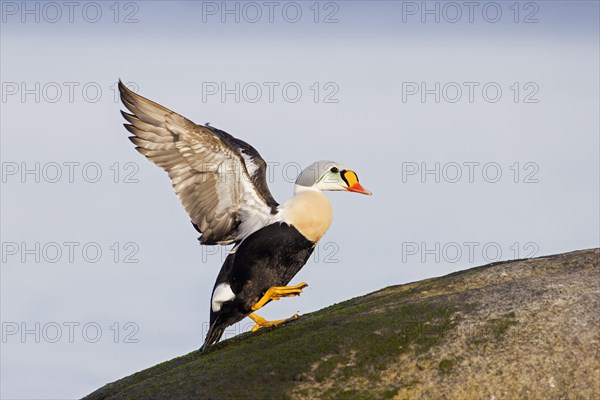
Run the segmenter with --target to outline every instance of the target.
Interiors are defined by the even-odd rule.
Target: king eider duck
[[[138,151],[167,172],[177,195],[191,219],[193,226],[201,233],[200,242],[205,245],[234,245],[226,259],[215,282],[210,303],[210,326],[201,351],[218,341],[227,327],[249,316],[255,323],[254,329],[273,326],[297,318],[296,314],[288,319],[268,321],[254,313],[269,302],[284,297],[299,295],[308,284],[287,285],[305,264],[332,221],[332,210],[329,200],[321,191],[346,191],[370,195],[371,193],[360,185],[357,174],[331,161],[317,161],[301,172],[295,183],[294,196],[283,204],[276,203],[266,183],[266,163],[252,146],[214,127],[199,125],[168,109],[131,91],[119,81],[119,89],[122,102],[131,113],[120,111],[128,123],[123,125],[133,136],[129,137]]]

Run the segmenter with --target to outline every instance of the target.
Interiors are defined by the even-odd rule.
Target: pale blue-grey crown
[[[296,180],[295,184],[301,186],[310,187],[314,185],[325,172],[329,170],[333,167],[339,168],[338,163],[328,160],[322,160],[313,163],[302,171]]]

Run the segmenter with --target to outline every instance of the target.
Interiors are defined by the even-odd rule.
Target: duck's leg
[[[271,300],[278,300],[282,297],[298,296],[304,288],[308,286],[305,282],[299,284],[294,286],[275,286],[268,289],[260,300],[251,307],[252,312],[261,308]],[[253,313],[247,315],[255,322],[255,326],[251,330],[255,331],[262,327],[272,327],[298,318],[298,314],[294,314],[291,318],[269,321]]]
[[[260,300],[250,308],[253,312],[261,308],[268,302],[271,300],[278,300],[282,297],[286,297],[299,295],[302,291],[302,289],[308,286],[305,282],[299,284],[294,286],[275,286],[268,289]]]
[[[247,316],[252,319],[255,323],[254,327],[252,328],[252,332],[264,327],[270,327],[278,325],[298,318],[298,314],[294,314],[292,317],[285,319],[269,321],[253,313],[252,313]]]

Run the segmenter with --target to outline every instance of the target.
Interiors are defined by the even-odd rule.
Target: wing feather
[[[255,149],[246,143],[222,131],[196,124],[182,116],[152,101],[134,93],[119,82],[119,88],[122,102],[131,113],[121,112],[127,123],[123,125],[132,134],[130,138],[138,151],[167,172],[177,195],[196,228],[203,234],[200,239],[203,244],[226,244],[238,241],[272,221],[277,205],[266,185],[266,164]]]

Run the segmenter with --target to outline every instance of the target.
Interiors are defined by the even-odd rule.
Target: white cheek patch
[[[226,283],[220,283],[215,289],[212,296],[211,304],[213,312],[218,312],[221,308],[222,303],[234,299],[235,295],[231,289],[230,285]]]

